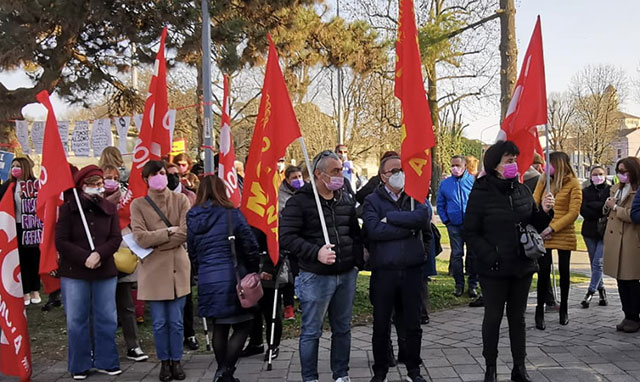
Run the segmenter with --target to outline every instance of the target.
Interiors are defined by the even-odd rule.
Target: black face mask
[[[167,185],[169,189],[173,191],[174,190],[177,188],[180,183],[180,178],[178,174],[167,174],[168,185],[167,183]]]

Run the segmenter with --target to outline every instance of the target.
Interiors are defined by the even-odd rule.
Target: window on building
[[[623,149],[619,148],[617,150],[617,159],[621,159],[622,157],[622,150]]]

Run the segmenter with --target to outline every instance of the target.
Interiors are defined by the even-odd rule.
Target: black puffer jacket
[[[598,234],[597,229],[597,222],[599,218],[603,216],[603,207],[607,199],[610,195],[610,190],[611,186],[605,183],[597,186],[592,183],[590,185],[584,188],[582,192],[583,196],[580,212],[584,220],[581,232],[583,236],[599,240],[603,240],[603,235]]]
[[[344,273],[350,270],[355,266],[362,267],[363,259],[363,251],[360,228],[357,221],[355,209],[355,199],[344,187],[334,193],[334,199],[328,201],[320,197],[322,207],[328,231],[330,242],[336,246],[332,249],[336,252],[336,262],[331,265],[322,264],[317,259],[317,253],[324,244],[323,234],[311,184],[307,184],[290,198],[281,213],[279,225],[280,244],[281,248],[297,255],[299,266],[301,270],[318,274],[328,275]]]
[[[520,235],[517,226],[519,222],[523,225],[531,224],[540,232],[546,228],[552,219],[552,211],[548,214],[537,208],[532,195],[528,188],[515,180],[504,180],[491,175],[487,175],[476,181],[469,198],[464,226],[466,238],[471,248],[477,255],[478,261],[477,268],[480,275],[488,277],[526,277],[537,271],[538,267],[537,262],[526,257],[523,252],[519,239]]]

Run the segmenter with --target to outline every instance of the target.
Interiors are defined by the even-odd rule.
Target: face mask
[[[168,184],[167,182],[167,187],[172,191],[176,189],[180,183],[180,178],[178,174],[168,174],[167,176]]]
[[[343,153],[341,154],[340,155],[340,156],[342,160],[343,161],[347,161],[348,159],[348,155],[347,153]]]
[[[594,185],[599,185],[604,183],[606,179],[604,175],[595,175],[591,177],[591,179]]]
[[[115,180],[111,179],[105,179],[104,182],[104,189],[108,192],[112,192],[118,189],[119,187],[119,182]]]
[[[344,179],[341,175],[337,177],[330,177],[330,182],[328,183],[323,181],[328,189],[332,191],[334,191],[338,190],[342,188],[344,184]]]
[[[298,178],[291,180],[291,187],[297,190],[298,189],[300,189],[304,184],[304,180],[299,178]]]
[[[17,167],[15,167],[11,169],[11,174],[13,177],[18,179],[21,178],[22,174],[22,169]]]
[[[389,179],[389,186],[397,190],[400,190],[404,188],[405,182],[405,176],[404,172],[400,171],[392,175]]]
[[[508,163],[503,165],[503,170],[502,174],[505,179],[512,179],[516,177],[518,173],[518,168],[517,163]]]
[[[456,177],[459,177],[463,175],[464,171],[462,168],[455,166],[453,167],[451,167],[451,174]]]
[[[149,187],[155,190],[160,191],[167,187],[168,181],[167,176],[162,174],[157,174],[148,178],[148,181]]]
[[[285,170],[285,163],[283,162],[278,162],[277,164],[277,168],[279,172],[281,172]]]
[[[180,172],[184,174],[185,173],[189,170],[188,169],[189,165],[187,164],[180,164],[179,166]]]
[[[549,176],[553,176],[555,173],[555,169],[553,165],[551,164],[550,163],[548,167],[549,175]]]
[[[103,187],[84,187],[83,190],[84,193],[91,196],[102,196],[105,190],[105,188]]]
[[[628,183],[628,175],[626,174],[617,173],[618,180],[622,183],[624,184]]]

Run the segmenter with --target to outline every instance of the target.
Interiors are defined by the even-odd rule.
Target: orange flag
[[[396,44],[395,95],[401,102],[402,112],[402,134],[401,157],[402,164],[405,174],[405,192],[419,202],[424,202],[428,193],[431,177],[431,155],[430,150],[435,144],[432,119],[423,84],[422,69],[414,11],[413,0],[400,0],[399,7],[399,17],[398,36]]]
[[[249,224],[261,230],[266,234],[269,254],[274,264],[278,263],[279,255],[278,228],[278,189],[280,185],[280,179],[277,169],[277,161],[285,155],[286,149],[295,139],[301,136],[300,130],[279,64],[276,49],[269,35],[269,50],[264,81],[258,115],[250,147],[246,169],[242,197],[241,209]]]
[[[59,289],[59,280],[48,275],[58,269],[57,254],[55,243],[55,226],[57,219],[57,207],[63,203],[61,193],[75,186],[73,181],[59,133],[57,121],[47,91],[42,91],[36,96],[37,100],[47,108],[48,112],[45,126],[40,177],[40,189],[37,196],[37,215],[43,222],[42,239],[40,243],[41,256],[39,270],[46,294]]]

